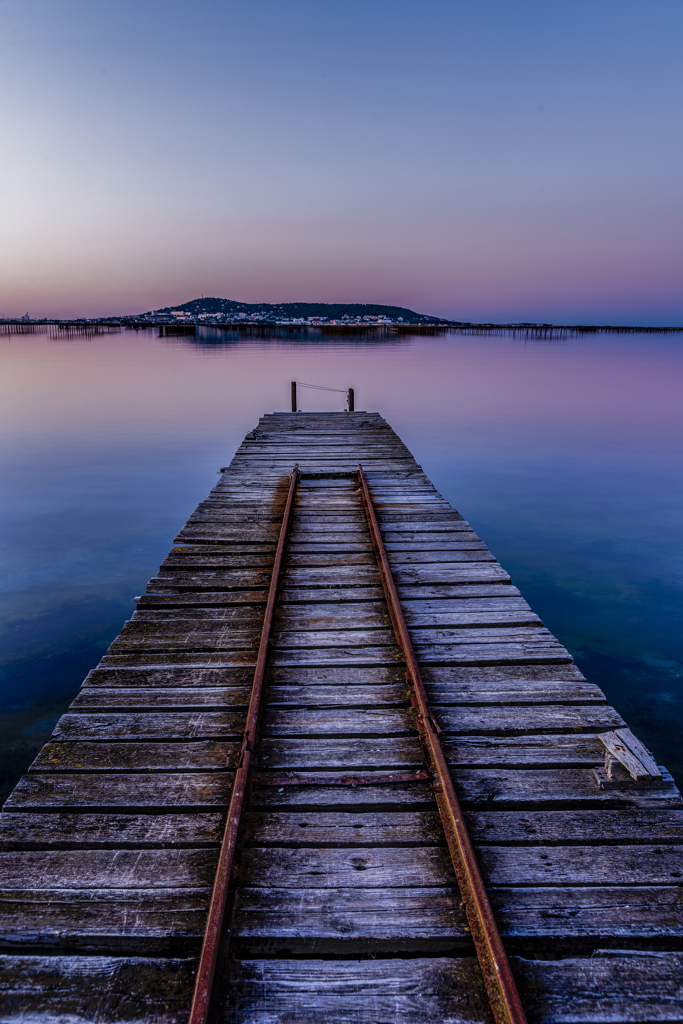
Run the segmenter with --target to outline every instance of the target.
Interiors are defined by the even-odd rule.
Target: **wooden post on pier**
[[[297,412],[297,388],[296,381],[291,381],[291,412]]]
[[[349,387],[347,394],[348,407],[348,411],[350,412],[354,411],[354,389]]]

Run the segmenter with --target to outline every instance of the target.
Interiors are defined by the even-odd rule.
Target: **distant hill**
[[[318,316],[333,319],[340,319],[345,315],[350,317],[377,316],[383,315],[395,320],[401,318],[406,322],[439,321],[440,318],[422,315],[404,307],[376,304],[344,303],[306,303],[302,302],[273,304],[267,303],[245,303],[214,297],[205,297],[155,311],[158,315],[185,312],[193,316],[204,314],[220,314],[235,315],[240,313],[249,315],[260,314],[279,319],[298,319]]]

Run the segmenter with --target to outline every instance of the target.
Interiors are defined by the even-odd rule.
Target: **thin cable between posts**
[[[297,386],[302,386],[319,390],[323,390],[328,391],[345,394],[347,393],[347,389],[336,389],[322,386],[314,385],[307,384],[299,381],[296,381]]]

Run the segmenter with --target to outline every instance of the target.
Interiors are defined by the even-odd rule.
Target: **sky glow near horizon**
[[[0,0],[0,136],[4,153],[0,175],[0,315],[116,315],[176,304],[203,294],[249,301],[384,302],[463,320],[683,325],[683,226],[680,44],[683,10],[679,0],[516,0],[328,0],[323,5],[309,0],[222,0]]]

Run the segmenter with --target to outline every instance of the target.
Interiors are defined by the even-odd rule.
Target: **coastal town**
[[[683,327],[666,327],[580,324],[566,325],[532,322],[512,322],[502,323],[457,321],[419,313],[404,307],[373,304],[308,303],[248,304],[226,299],[201,297],[176,306],[152,310],[143,313],[109,317],[62,317],[32,318],[28,312],[19,317],[0,317],[0,324],[15,330],[31,330],[33,325],[53,325],[64,331],[100,328],[121,329],[158,328],[161,335],[196,334],[198,328],[264,328],[317,329],[324,333],[368,332],[379,328],[394,333],[404,333],[416,329],[430,334],[434,329],[454,328],[470,332],[523,332],[525,336],[542,338],[589,333],[680,333]]]
[[[156,309],[138,314],[94,318],[72,317],[33,319],[29,313],[17,318],[12,318],[12,322],[35,323],[67,322],[80,325],[111,324],[142,326],[228,326],[232,325],[333,326],[351,326],[430,325],[455,326],[455,322],[434,316],[417,313],[407,308],[374,304],[286,303],[276,305],[267,303],[249,304],[226,299],[204,297],[171,307]],[[8,322],[9,318],[0,317],[0,322]]]

